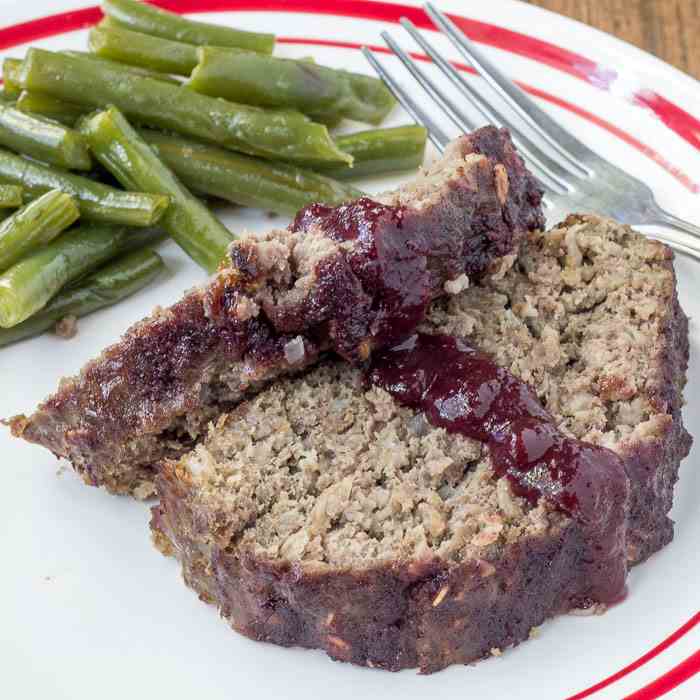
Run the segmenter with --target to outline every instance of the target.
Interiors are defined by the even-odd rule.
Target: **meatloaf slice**
[[[482,443],[431,425],[424,414],[401,405],[386,391],[368,383],[368,374],[336,360],[328,360],[301,376],[278,381],[211,425],[208,435],[191,453],[165,464],[156,481],[160,504],[153,509],[152,530],[157,547],[180,560],[185,580],[206,601],[216,604],[234,629],[254,639],[325,650],[334,659],[392,670],[415,666],[428,673],[452,664],[472,662],[523,640],[548,617],[582,606],[596,612],[605,608],[591,595],[585,529],[581,519],[560,509],[548,494],[533,501],[518,495],[509,479],[497,477],[495,459]],[[532,387],[564,435],[611,449],[623,465],[631,497],[619,501],[606,517],[621,525],[623,573],[671,540],[673,527],[668,515],[680,460],[687,455],[691,440],[682,423],[681,408],[688,352],[687,321],[678,304],[671,250],[622,226],[590,216],[574,216],[548,234],[532,233],[511,268],[488,276],[457,295],[434,303],[420,332],[461,336]]]
[[[365,360],[373,349],[416,327],[430,300],[482,273],[496,260],[514,251],[526,230],[542,227],[541,192],[513,147],[507,132],[488,127],[454,141],[443,158],[408,185],[373,200],[363,199],[335,209],[315,205],[300,213],[290,230],[275,230],[261,239],[247,237],[231,245],[228,262],[205,287],[191,291],[180,302],[140,322],[72,379],[66,379],[29,419],[22,415],[10,420],[15,435],[47,447],[59,457],[66,457],[89,484],[106,486],[112,492],[148,496],[153,490],[154,463],[187,451],[209,421],[270,380],[312,364],[321,350],[333,350],[353,361]]]

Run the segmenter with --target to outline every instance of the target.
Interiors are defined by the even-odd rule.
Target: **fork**
[[[436,27],[445,34],[463,57],[518,117],[513,119],[480,95],[440,52],[422,35],[411,21],[404,17],[399,20],[402,26],[463,97],[473,106],[485,122],[508,128],[519,151],[543,188],[545,213],[549,224],[557,223],[572,211],[583,211],[610,217],[629,225],[654,225],[664,228],[664,232],[651,234],[680,252],[700,260],[700,228],[662,209],[647,185],[602,157],[561,126],[497,68],[451,20],[430,2],[423,8]],[[446,91],[436,85],[401,46],[385,31],[380,34],[388,47],[459,131],[472,131],[478,126]],[[371,65],[413,119],[427,128],[431,142],[442,152],[451,139],[442,128],[379,62],[368,46],[361,49]]]

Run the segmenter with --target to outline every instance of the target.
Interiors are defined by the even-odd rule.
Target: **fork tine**
[[[470,99],[485,121],[493,123],[500,126],[502,124],[496,124],[499,120],[494,109],[484,102],[466,81],[458,83],[454,80],[463,78],[459,74],[453,75],[453,71],[456,73],[452,67],[424,38],[418,31],[411,21],[404,17],[401,17],[400,22],[403,27],[433,61]]]
[[[560,126],[530,98],[508,78],[489,60],[474,45],[444,13],[429,2],[424,5],[425,11],[438,28],[444,32],[464,57],[473,67],[528,125],[558,153],[576,173],[587,177],[593,175],[593,169],[581,164],[581,159],[572,155],[571,151],[582,151],[595,156],[592,151],[571,134]]]
[[[387,32],[383,30],[381,37],[392,51],[396,55],[411,74],[425,90],[436,102],[440,103],[447,115],[455,125],[461,130],[471,131],[477,128],[477,124],[473,122],[455,105],[453,101],[434,85],[429,80],[425,74],[418,66]],[[489,120],[488,115],[482,113],[482,117],[487,121]]]
[[[385,30],[380,34],[387,45],[400,60],[411,74],[457,127],[462,131],[470,131],[475,129],[477,125],[471,121],[457,105],[443,91],[433,84],[422,70]],[[545,167],[541,165],[535,157],[528,153],[525,149],[521,149],[521,154],[529,161],[529,165],[547,189],[553,189],[561,193],[565,193],[569,191],[568,185],[549,173]],[[490,116],[486,111],[480,110],[486,122],[491,121]]]
[[[562,193],[571,191],[572,186],[566,179],[576,175],[572,171],[565,168],[541,149],[525,134],[496,108],[488,104],[471,86],[459,72],[420,33],[412,22],[406,18],[401,18],[400,23],[443,73],[463,95],[469,99],[476,109],[481,113],[485,120],[499,126],[507,126],[511,132],[513,139],[521,152],[556,184]]]
[[[368,47],[362,46],[362,53],[399,102],[416,122],[426,127],[430,139],[437,149],[442,152],[451,139],[435,122],[406,92],[386,69],[382,66]]]
[[[370,64],[385,83],[392,93],[417,123],[421,124],[427,128],[429,138],[438,150],[442,152],[451,139],[444,132],[427,113],[413,100],[407,94],[388,71],[382,66],[368,47],[362,47],[363,54]],[[448,115],[460,130],[471,130],[475,127],[470,124],[465,116],[462,123],[459,122],[459,118],[453,118],[445,106],[441,106],[444,113]],[[539,183],[545,192],[553,193],[550,184],[540,178]],[[389,42],[394,43],[390,36],[383,37]],[[454,108],[457,115],[462,113]],[[397,46],[398,51],[402,53],[401,49]]]
[[[429,136],[434,145],[442,152],[450,139],[444,132],[415,101],[411,99],[388,71],[384,69],[368,47],[362,47],[363,54],[397,99],[411,115],[417,123],[424,125],[428,130]],[[651,238],[657,238],[679,252],[700,261],[700,247],[691,236],[697,230],[691,225],[684,223],[683,233],[674,233],[651,234]],[[541,185],[545,191],[543,203],[548,219],[555,218],[561,213],[562,204],[566,200],[566,196],[553,190],[540,180]],[[409,63],[404,62],[407,68],[416,67],[409,57],[396,44],[385,32],[383,36],[391,48],[402,61],[404,55]],[[425,81],[419,81],[436,100],[446,114],[448,110],[435,97],[424,74],[418,69]],[[457,120],[461,114],[460,110],[455,109]],[[418,78],[417,74],[411,71],[414,76]]]
[[[381,66],[371,51],[366,46],[361,49],[370,64],[385,82],[394,95],[414,119],[428,129],[429,138],[439,150],[443,151],[450,139],[415,101],[408,97],[405,91],[401,88],[388,71]],[[426,77],[387,33],[383,31],[382,36],[392,50],[419,82],[433,98],[442,110],[461,131],[472,131],[475,127],[451,100],[429,82]],[[558,193],[547,180],[546,173],[541,173],[537,167],[530,162],[530,166],[536,171],[540,185],[545,192],[552,194]]]

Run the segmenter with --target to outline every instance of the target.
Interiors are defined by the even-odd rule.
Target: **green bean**
[[[134,75],[94,60],[71,57],[34,48],[29,50],[22,69],[21,80],[24,89],[49,94],[60,99],[96,107],[112,104],[137,122],[216,142],[223,146],[269,159],[291,161],[305,165],[351,163],[351,157],[339,150],[332,141],[325,126],[312,122],[298,112],[278,110],[266,111],[255,107],[240,105],[196,93],[189,89]]]
[[[117,21],[129,29],[164,38],[196,45],[209,45],[241,48],[262,53],[271,54],[274,48],[275,38],[273,34],[242,31],[223,26],[192,21],[175,14],[157,8],[149,4],[130,0],[105,0],[102,5],[103,12],[112,19]]]
[[[13,105],[16,101],[16,97],[7,94],[6,90],[0,87],[0,101],[4,104],[8,104]]]
[[[158,70],[150,70],[146,68],[134,65],[128,65],[118,60],[112,60],[94,53],[79,51],[71,51],[67,50],[60,52],[65,55],[76,58],[86,58],[90,60],[98,60],[102,62],[140,76],[154,79],[180,86],[182,81],[174,77]]]
[[[216,269],[233,237],[226,227],[198,200],[188,191],[121,114],[116,108],[112,107],[86,119],[82,122],[82,129],[96,157],[117,179],[126,189],[137,189],[170,195],[171,203],[161,222],[162,227],[196,262],[210,272]]]
[[[197,48],[193,45],[152,36],[124,29],[107,19],[89,32],[89,46],[96,56],[135,66],[146,66],[158,71],[189,76],[198,61]]]
[[[146,286],[166,268],[159,254],[149,250],[143,250],[124,255],[106,266],[86,277],[77,286],[63,289],[38,313],[12,328],[0,330],[0,347],[40,334],[51,328],[59,321],[69,316],[82,317],[95,311],[115,304]]]
[[[198,51],[199,61],[187,85],[198,92],[236,102],[264,107],[296,109],[319,121],[336,122],[344,118],[376,124],[380,123],[395,105],[395,98],[379,79],[296,60],[272,57],[244,51],[214,47],[200,47]]]
[[[359,197],[363,194],[353,187],[339,183],[329,178],[292,165],[275,163],[235,153],[196,141],[149,130],[141,130],[140,134],[155,151],[162,161],[194,192],[221,198],[243,206],[249,206],[292,216],[300,209],[316,201],[335,204]]]
[[[69,127],[73,127],[78,119],[85,114],[86,109],[80,105],[76,105],[45,95],[30,92],[23,90],[20,95],[15,106],[18,110],[27,114],[36,114],[60,123]]]
[[[57,190],[52,190],[20,209],[0,224],[0,272],[4,271],[35,250],[49,243],[78,219],[80,210],[71,196]]]
[[[63,234],[47,245],[24,258],[0,275],[0,327],[10,328],[27,319],[45,306],[63,287],[102,265],[110,259],[121,253],[130,231],[126,228],[92,224],[79,227]]]
[[[151,249],[169,238],[162,228],[156,227],[152,228],[144,228],[132,229],[127,238],[125,238],[119,254],[123,254],[147,248]]]
[[[23,189],[21,186],[0,184],[0,223],[11,216],[16,209],[22,205],[23,199]]]
[[[87,170],[91,169],[91,159],[86,143],[80,134],[62,125],[42,117],[27,114],[11,106],[0,105],[0,144],[28,156],[66,169]]]
[[[129,230],[128,236],[125,237],[120,245],[117,255],[122,256],[136,251],[151,250],[164,241],[168,239],[167,235],[161,228],[135,228]],[[80,286],[86,278],[92,271],[90,270],[85,274],[75,279],[61,289],[62,291]]]
[[[84,177],[45,166],[0,149],[0,182],[23,186],[25,200],[32,200],[51,189],[58,189],[73,196],[77,201],[81,216],[86,219],[98,222],[120,224],[132,226],[151,226],[158,222],[168,206],[169,200],[167,196],[143,193],[125,192]]]
[[[22,59],[5,58],[2,65],[3,81],[3,89],[4,95],[11,99],[17,99],[21,91],[20,80],[20,76],[22,64]]]
[[[0,209],[17,208],[22,205],[22,201],[23,190],[21,186],[13,185],[0,185]]]
[[[418,168],[423,163],[427,136],[427,130],[423,126],[412,125],[390,128],[369,130],[336,137],[335,140],[339,147],[354,157],[353,167],[324,167],[318,169],[326,175],[343,180]]]

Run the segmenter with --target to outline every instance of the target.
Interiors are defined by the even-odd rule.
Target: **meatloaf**
[[[59,388],[31,417],[19,416],[10,421],[14,434],[46,447],[57,456],[67,458],[90,485],[103,485],[112,492],[148,496],[153,490],[154,464],[187,451],[213,418],[275,377],[298,371],[315,362],[322,351],[333,351],[354,362],[365,361],[372,351],[416,327],[431,300],[474,279],[515,249],[526,231],[542,227],[541,191],[517,154],[506,131],[485,127],[452,143],[443,158],[403,188],[372,200],[365,198],[337,208],[314,205],[300,212],[290,229],[272,231],[262,239],[246,237],[231,245],[226,263],[205,287],[193,290],[178,303],[138,323],[75,378],[63,380]]]
[[[433,303],[419,331],[426,337],[463,338],[519,383],[522,393],[533,392],[561,435],[585,449],[595,449],[610,472],[613,500],[599,501],[600,528],[613,527],[610,574],[621,565],[622,579],[606,590],[592,586],[591,577],[605,578],[588,545],[590,522],[575,509],[562,507],[561,490],[541,488],[535,499],[502,474],[497,455],[482,442],[436,425],[430,416],[394,398],[404,387],[379,387],[370,372],[330,358],[299,376],[283,378],[213,422],[205,439],[188,454],[166,462],[155,480],[160,503],[153,509],[152,530],[156,546],[181,562],[185,580],[205,601],[214,603],[234,629],[258,641],[323,649],[334,659],[390,670],[414,667],[430,673],[452,664],[472,662],[521,642],[549,616],[574,610],[598,612],[623,592],[625,572],[670,541],[674,529],[668,516],[679,465],[692,443],[682,423],[681,408],[688,354],[687,320],[678,303],[671,250],[623,226],[591,216],[573,216],[549,233],[531,232],[515,261],[451,296]],[[605,494],[605,474],[598,474],[599,493]]]

